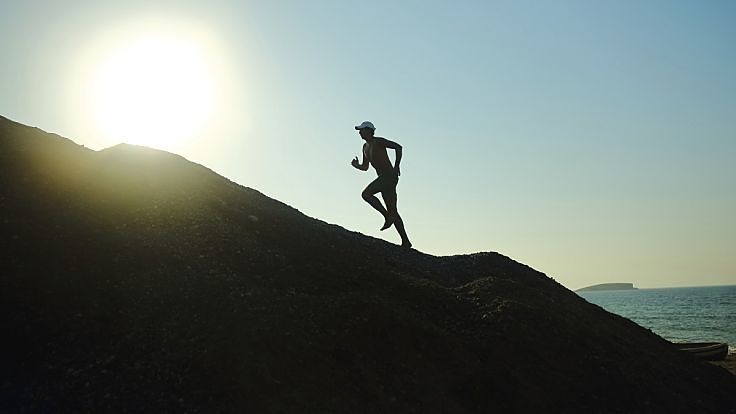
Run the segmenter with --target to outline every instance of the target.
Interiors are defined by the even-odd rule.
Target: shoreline
[[[729,353],[724,360],[720,361],[708,361],[712,364],[721,367],[725,369],[735,376],[736,376],[736,352],[729,349]]]

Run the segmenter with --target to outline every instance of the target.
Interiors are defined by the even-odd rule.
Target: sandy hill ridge
[[[494,252],[441,258],[409,250],[305,216],[293,208],[173,154],[125,144],[95,152],[62,137],[0,118],[0,211],[3,259],[0,287],[0,319],[4,339],[0,342],[0,411],[67,412],[141,411],[228,412],[679,412],[720,413],[736,411],[736,379],[725,371],[676,352],[661,337],[590,304],[543,274]]]

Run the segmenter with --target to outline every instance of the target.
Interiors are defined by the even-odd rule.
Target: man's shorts
[[[399,178],[395,171],[389,171],[381,174],[373,181],[368,185],[364,191],[372,195],[381,192],[383,196],[396,196],[396,189],[398,182]]]

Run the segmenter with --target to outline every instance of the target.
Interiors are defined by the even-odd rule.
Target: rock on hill
[[[0,411],[65,412],[522,412],[730,412],[736,407],[736,379],[725,371],[676,352],[666,341],[635,324],[590,304],[543,274],[494,252],[441,258],[401,248],[321,221],[172,154],[123,144],[97,153],[64,138],[0,118],[0,209],[3,259],[0,283],[0,310],[3,338],[0,342]]]

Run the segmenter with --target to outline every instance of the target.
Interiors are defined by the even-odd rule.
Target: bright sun
[[[113,51],[101,66],[94,81],[92,99],[96,121],[102,133],[114,140],[166,149],[197,135],[211,117],[213,109],[213,79],[205,58],[195,43],[176,38],[159,35],[148,35],[137,40],[120,49]]]

